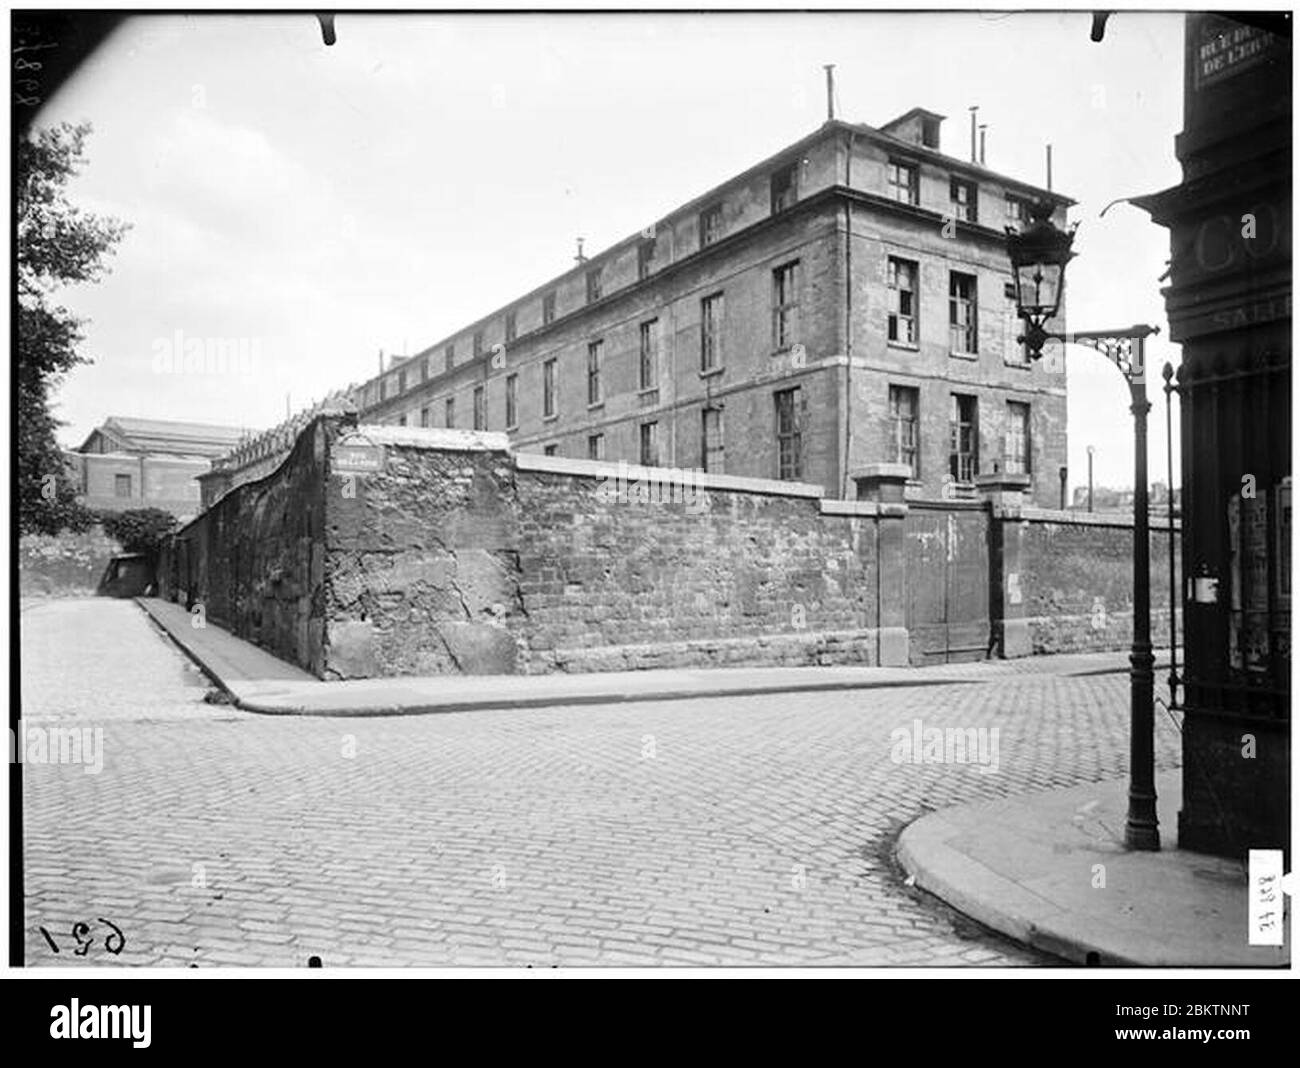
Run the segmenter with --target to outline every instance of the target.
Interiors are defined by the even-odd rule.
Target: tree
[[[60,423],[50,411],[51,395],[69,369],[89,361],[78,353],[84,323],[54,300],[60,286],[98,281],[106,269],[104,262],[128,228],[127,224],[85,213],[68,201],[65,187],[84,162],[83,144],[91,126],[63,124],[23,137],[17,147],[15,184],[17,202],[16,253],[18,304],[18,346],[17,419],[18,473],[16,489],[20,533],[55,533],[64,529],[86,529],[96,518],[78,503],[56,435]]]
[[[124,552],[143,553],[156,563],[164,542],[177,529],[177,519],[168,512],[155,508],[130,509],[119,513],[105,513],[100,517],[106,533],[120,543]]]

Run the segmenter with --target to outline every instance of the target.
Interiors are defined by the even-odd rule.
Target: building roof
[[[756,164],[716,185],[704,193],[680,205],[655,222],[653,230],[668,226],[671,220],[713,202],[727,190],[798,156],[812,145],[837,132],[848,133],[904,149],[911,154],[947,168],[955,173],[982,180],[994,180],[1012,192],[1030,199],[1042,199],[1067,208],[1076,204],[1075,200],[1062,194],[929,147],[903,140],[888,130],[917,115],[943,121],[945,116],[916,106],[882,127],[830,118],[815,130]],[[612,244],[516,298],[410,355],[397,358],[378,374],[367,377],[362,385],[368,385],[382,379],[402,363],[432,355],[463,333],[486,325],[512,307],[550,291],[570,278],[581,275],[619,250],[644,239],[644,231]]]
[[[97,434],[103,436],[111,446],[111,451],[138,454],[165,454],[189,456],[218,457],[227,453],[250,434],[246,428],[221,425],[109,416],[104,423],[89,435],[77,451],[86,452]]]

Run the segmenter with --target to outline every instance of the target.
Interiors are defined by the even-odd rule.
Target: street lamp
[[[1130,784],[1125,836],[1127,849],[1156,851],[1160,849],[1154,778],[1154,662],[1150,633],[1150,582],[1149,509],[1147,470],[1147,414],[1151,408],[1146,396],[1144,339],[1159,332],[1157,327],[1141,324],[1114,330],[1062,333],[1049,331],[1045,325],[1058,314],[1064,291],[1066,266],[1075,254],[1072,250],[1075,228],[1061,230],[1050,221],[1055,207],[1050,201],[1037,201],[1028,207],[1032,223],[1021,233],[1007,226],[1008,250],[1015,282],[1017,313],[1027,326],[1018,341],[1025,344],[1031,360],[1041,358],[1043,345],[1049,340],[1080,343],[1103,353],[1124,375],[1130,389],[1135,438],[1133,592],[1134,617],[1130,664],[1131,697]]]

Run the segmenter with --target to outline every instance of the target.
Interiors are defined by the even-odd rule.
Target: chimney
[[[834,112],[834,64],[828,64],[823,66],[826,73],[827,117],[828,122],[833,121],[835,117]]]
[[[981,166],[985,165],[985,158],[986,136],[987,124],[980,124],[979,129],[979,162]]]
[[[979,105],[968,107],[971,114],[971,163],[978,162],[977,149],[977,114]]]
[[[1045,159],[1046,157],[1046,188],[1050,191],[1052,188],[1052,146],[1049,142],[1046,146]]]
[[[576,239],[577,249],[577,253],[574,261],[580,264],[586,262],[587,260],[583,250],[584,240],[581,236]]]

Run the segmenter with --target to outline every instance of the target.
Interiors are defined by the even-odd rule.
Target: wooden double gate
[[[989,529],[989,513],[983,501],[946,501],[938,502],[910,501],[905,528],[905,567],[906,625],[909,632],[910,659],[914,665],[982,660],[988,656],[991,648]]]

